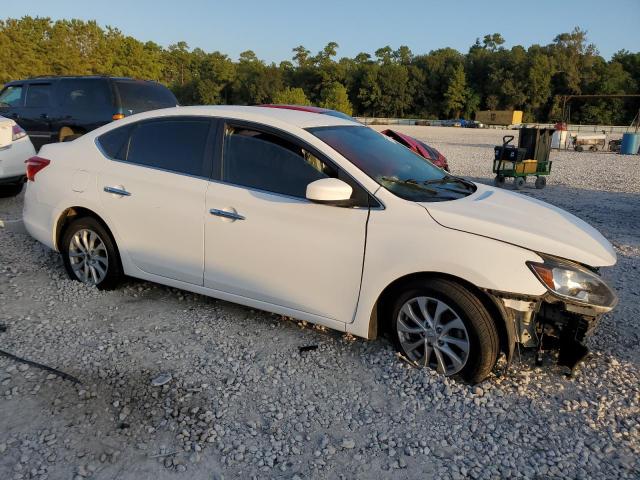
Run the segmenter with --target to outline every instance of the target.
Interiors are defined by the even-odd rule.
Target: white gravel
[[[408,367],[396,358],[389,342],[355,340],[274,315],[132,279],[122,289],[103,293],[67,279],[59,258],[25,235],[19,222],[22,199],[0,199],[0,320],[8,329],[0,335],[0,349],[64,370],[82,381],[81,386],[0,356],[0,479],[36,479],[295,478],[443,478],[639,478],[640,469],[640,158],[598,153],[553,152],[553,174],[543,192],[528,186],[522,191],[565,208],[595,225],[614,243],[620,259],[617,266],[604,273],[620,295],[619,307],[605,318],[591,344],[595,355],[576,378],[567,378],[549,362],[544,368],[534,368],[527,353],[505,374],[473,387]],[[399,127],[404,131],[425,139],[448,156],[452,171],[490,183],[493,147],[506,132],[423,127]],[[163,373],[172,378],[160,387],[151,383]],[[298,346],[319,345],[317,350],[299,353]]]

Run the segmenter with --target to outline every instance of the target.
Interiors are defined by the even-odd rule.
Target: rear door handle
[[[227,211],[216,209],[210,209],[210,214],[216,216],[227,218],[235,220],[245,220],[245,217],[235,212]]]
[[[117,187],[105,186],[104,189],[105,192],[110,193],[115,195],[126,196],[131,196],[131,193],[125,190],[124,187]]]

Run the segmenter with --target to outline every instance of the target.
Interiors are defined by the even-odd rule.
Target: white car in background
[[[615,264],[617,258],[611,245],[600,233],[575,216],[535,199],[451,176],[412,151],[367,127],[347,119],[293,110],[252,107],[181,107],[138,114],[97,129],[72,142],[46,145],[27,165],[28,184],[24,207],[24,224],[33,237],[61,253],[69,277],[102,288],[113,288],[126,275],[294,317],[369,339],[388,331],[400,352],[412,362],[477,383],[489,375],[502,351],[510,359],[517,344],[540,348],[540,338],[560,340],[560,362],[572,368],[587,352],[581,341],[594,330],[601,315],[613,309],[618,298],[598,275],[598,268]]]
[[[22,191],[25,178],[25,161],[36,154],[33,146],[25,131],[13,120],[0,116],[0,197],[16,196]]]

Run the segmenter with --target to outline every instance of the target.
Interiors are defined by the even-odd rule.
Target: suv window
[[[10,106],[14,107],[17,106],[21,106],[22,102],[23,87],[19,85],[14,86],[9,86],[4,89],[0,94],[0,106]]]
[[[332,166],[328,165],[302,148],[275,135],[245,128],[228,127],[225,136],[222,179],[227,182],[234,184],[302,198],[306,198],[306,188],[308,184],[316,180],[329,177],[337,177],[337,170]]]
[[[101,111],[112,106],[113,104],[110,90],[107,81],[100,79],[61,79],[58,86],[58,103],[67,111],[75,113],[87,113]]]
[[[205,151],[207,144],[207,139],[211,123],[208,119],[188,118],[172,118],[142,122],[136,124],[131,133],[126,161],[132,163],[197,176],[205,176]]]
[[[27,89],[25,107],[40,107],[49,106],[50,102],[51,84],[30,84]]]
[[[171,91],[164,86],[157,83],[144,81],[122,80],[114,82],[119,93],[121,106],[123,113],[132,114],[157,109],[174,107],[178,104],[177,100]]]

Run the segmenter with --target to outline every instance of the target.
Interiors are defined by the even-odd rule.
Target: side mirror
[[[312,182],[306,186],[306,198],[312,202],[340,206],[345,206],[349,205],[352,192],[352,187],[343,181],[335,178],[325,178]]]

